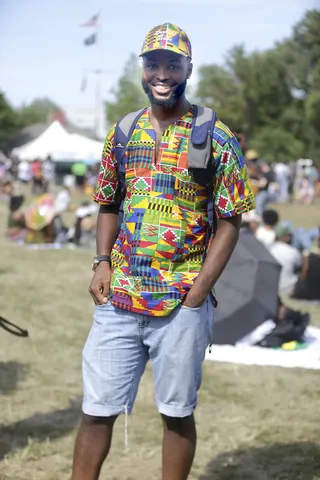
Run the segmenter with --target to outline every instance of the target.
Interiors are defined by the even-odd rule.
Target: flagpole
[[[97,56],[96,83],[95,96],[95,130],[97,138],[102,134],[101,130],[103,126],[103,111],[101,103],[101,78],[103,62],[102,52],[103,52],[102,48],[101,35],[101,22],[102,10],[100,10],[96,27],[96,34]]]
[[[100,117],[100,111],[101,95],[100,90],[101,92],[101,81],[100,83],[101,75],[101,71],[100,69],[96,69],[96,79],[95,100],[95,129],[96,137],[99,138],[99,127],[100,121],[99,123]]]
[[[105,113],[104,115],[101,94],[101,76],[106,73],[110,73],[111,72],[103,69],[103,48],[101,40],[101,19],[102,9],[100,11],[86,22],[80,25],[83,27],[95,27],[95,33],[84,40],[85,45],[89,46],[96,43],[97,49],[97,64],[95,69],[85,69],[84,71],[81,89],[82,92],[86,89],[86,73],[94,73],[96,78],[95,89],[95,97],[94,120],[94,128],[96,137],[100,137],[101,129],[105,127]]]

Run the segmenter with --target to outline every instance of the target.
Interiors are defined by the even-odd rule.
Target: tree
[[[0,92],[0,150],[6,151],[8,144],[9,139],[22,127],[19,121],[19,117],[6,98],[4,93]]]
[[[121,117],[130,112],[138,110],[146,106],[147,100],[144,92],[141,86],[141,69],[135,54],[131,54],[126,64],[122,75],[119,79],[117,87],[113,91],[114,101],[106,102],[107,119],[109,124],[115,124]]]
[[[267,51],[247,54],[242,46],[237,46],[230,50],[226,56],[224,66],[210,65],[200,68],[199,75],[200,77],[196,94],[199,102],[216,110],[218,115],[232,130],[244,132],[248,138],[248,145],[257,148],[261,156],[270,159],[296,159],[301,155],[320,160],[320,138],[319,134],[320,116],[320,11],[314,10],[306,13],[305,17],[294,27],[292,36]]]
[[[51,114],[57,112],[61,112],[62,110],[59,106],[49,99],[47,98],[40,98],[34,100],[30,105],[26,105],[17,110],[20,118],[21,125],[26,126],[36,123],[47,123]]]

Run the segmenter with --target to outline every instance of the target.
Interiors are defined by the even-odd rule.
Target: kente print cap
[[[147,35],[143,44],[142,51],[140,55],[141,56],[145,55],[146,53],[158,50],[167,50],[186,57],[192,58],[192,50],[190,41],[186,33],[176,25],[169,23],[165,23],[165,24],[157,26],[151,29]]]

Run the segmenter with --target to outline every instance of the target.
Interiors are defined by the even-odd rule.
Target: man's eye
[[[148,70],[149,69],[153,69],[157,68],[157,65],[153,64],[149,64],[151,65],[147,65]]]
[[[178,69],[181,68],[177,65],[170,65],[169,69],[170,68],[172,70]]]

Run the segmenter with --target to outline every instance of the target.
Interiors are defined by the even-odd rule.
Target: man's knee
[[[164,426],[165,429],[172,430],[178,432],[183,432],[193,427],[195,423],[194,420],[194,415],[192,414],[188,416],[184,417],[172,417],[165,415],[162,414],[162,418]]]
[[[101,426],[113,427],[114,424],[118,416],[103,417],[95,416],[88,415],[83,413],[82,418],[82,425],[87,428]]]

